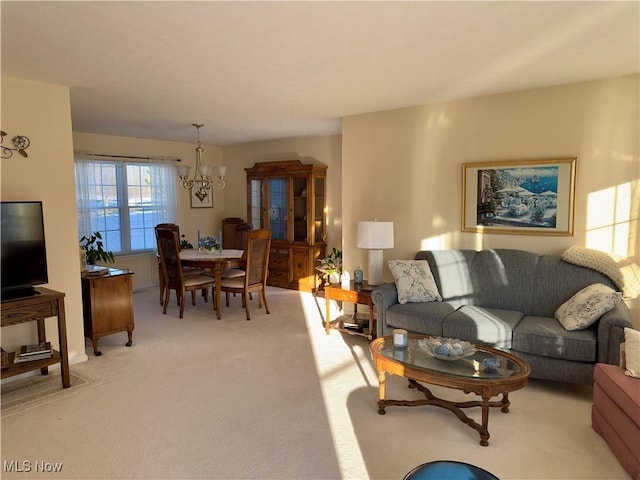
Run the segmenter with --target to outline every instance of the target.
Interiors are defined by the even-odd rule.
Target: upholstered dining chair
[[[221,240],[223,249],[236,249],[235,242],[236,230],[238,226],[244,223],[244,219],[237,217],[227,217],[222,219],[221,224],[222,228],[221,233],[222,236]]]
[[[222,279],[220,289],[226,293],[226,305],[229,306],[229,293],[240,293],[242,296],[242,302],[246,312],[247,320],[251,320],[250,315],[248,296],[252,292],[259,292],[258,299],[258,305],[260,309],[264,303],[266,313],[270,314],[266,296],[266,285],[268,274],[268,265],[271,242],[271,231],[268,229],[258,229],[250,232],[248,236],[247,247],[245,251],[246,255],[246,274],[242,277],[238,277]]]
[[[213,288],[215,282],[212,277],[202,274],[197,274],[185,275],[179,258],[180,247],[179,232],[173,228],[164,228],[160,226],[156,226],[155,230],[158,249],[164,282],[163,314],[166,314],[171,290],[175,290],[180,310],[180,318],[183,318],[186,292],[190,290],[193,305],[195,305],[197,291],[202,289],[205,301],[208,301],[208,291]]]
[[[243,222],[233,224],[234,228],[233,233],[229,233],[230,238],[227,240],[226,247],[223,239],[223,248],[243,250],[243,258],[246,258],[246,253],[249,235],[253,228],[251,224]],[[223,279],[230,278],[243,277],[245,274],[245,270],[238,268],[228,268],[223,271],[221,275]]]
[[[159,277],[160,305],[163,305],[164,287],[164,277],[159,257],[159,253],[157,253],[158,269]],[[203,269],[192,267],[183,267],[183,275],[202,274],[206,272]],[[172,223],[161,223],[156,225],[156,228],[163,228],[175,230],[178,234],[178,238],[180,239],[179,225]],[[203,296],[204,298],[206,290],[202,291]],[[181,249],[180,245],[179,247],[180,251]]]

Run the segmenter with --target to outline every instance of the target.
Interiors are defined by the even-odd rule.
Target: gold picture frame
[[[577,157],[569,158],[523,160],[463,163],[462,232],[479,233],[566,236],[573,236],[576,167]]]

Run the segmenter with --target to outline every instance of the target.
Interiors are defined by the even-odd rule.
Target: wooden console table
[[[10,352],[8,367],[1,372],[2,379],[35,370],[40,369],[42,375],[48,375],[48,366],[60,363],[62,384],[64,388],[70,387],[70,382],[67,343],[64,298],[64,293],[45,288],[37,287],[35,296],[6,300],[1,302],[1,327],[34,321],[37,325],[38,342],[46,342],[45,318],[57,316],[59,344],[59,351],[54,349],[52,358],[14,364],[15,352]]]
[[[133,300],[133,282],[132,278],[133,272],[126,270],[109,268],[107,274],[94,276],[82,274],[82,290],[85,337],[92,339],[93,353],[97,356],[103,354],[98,349],[98,338],[116,333],[126,331],[128,336],[127,347],[131,346],[134,327]]]

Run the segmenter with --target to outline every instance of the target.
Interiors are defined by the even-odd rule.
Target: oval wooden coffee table
[[[481,438],[480,444],[487,447],[490,435],[488,431],[489,407],[500,407],[502,412],[508,413],[510,404],[508,397],[508,393],[522,388],[527,384],[530,373],[530,366],[523,360],[509,353],[486,346],[476,344],[476,352],[471,356],[453,361],[441,360],[430,355],[418,342],[426,336],[411,335],[405,348],[394,348],[392,337],[388,336],[377,339],[370,344],[370,348],[378,374],[379,382],[379,390],[378,413],[385,414],[386,406],[410,406],[433,405],[449,410],[457,416],[459,420],[477,431]],[[417,400],[385,400],[385,385],[387,373],[408,378],[410,388],[414,388],[423,393],[426,398]],[[434,396],[428,388],[419,382],[456,389],[481,396],[481,401],[452,402]],[[482,413],[482,425],[465,415],[462,409],[480,406]],[[486,369],[482,361],[487,358],[497,359],[501,365],[495,369]],[[503,399],[491,402],[491,398],[501,394]]]

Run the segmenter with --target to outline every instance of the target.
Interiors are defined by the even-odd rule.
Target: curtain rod
[[[73,154],[80,155],[86,155],[94,157],[121,158],[120,159],[144,160],[151,161],[174,161],[181,162],[181,158],[171,157],[153,157],[147,156],[147,157],[128,155],[124,155],[102,154],[85,151],[77,151]]]

